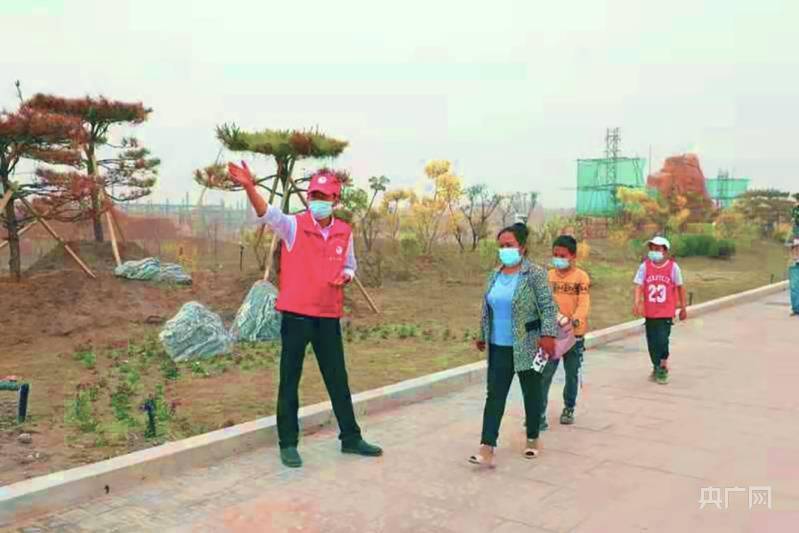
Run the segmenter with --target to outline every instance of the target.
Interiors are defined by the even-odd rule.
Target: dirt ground
[[[20,284],[0,278],[0,319],[2,323],[0,346],[0,379],[11,374],[31,383],[30,420],[21,427],[9,422],[14,394],[0,392],[0,485],[96,461],[156,444],[132,430],[122,442],[106,443],[92,433],[81,433],[65,422],[65,406],[83,385],[101,387],[96,403],[98,420],[112,423],[110,389],[103,383],[117,381],[121,362],[117,352],[152,341],[163,325],[186,301],[199,301],[221,315],[228,326],[253,283],[262,277],[256,269],[239,273],[237,251],[232,248],[222,270],[193,272],[194,284],[184,288],[114,278],[110,244],[76,243],[77,248],[99,277],[91,281],[58,249],[40,259]],[[354,286],[348,289],[349,326],[356,332],[347,336],[348,369],[352,391],[359,392],[477,360],[483,357],[470,346],[478,324],[485,270],[454,254],[443,257],[416,260],[414,275],[402,281],[387,279],[380,289],[368,289],[383,314],[374,316]],[[164,381],[156,365],[141,364],[141,389],[136,402],[160,383],[166,387],[165,397],[178,413],[163,440],[181,438],[274,413],[277,378],[276,347],[238,347],[223,370],[208,372],[181,368],[180,380]],[[696,303],[768,283],[771,275],[781,273],[782,249],[765,243],[729,261],[692,258],[681,262]],[[584,265],[594,278],[591,326],[596,330],[629,319],[631,279],[636,263],[596,244],[593,259]],[[308,357],[300,392],[303,405],[328,399],[312,355]],[[87,369],[74,356],[88,347],[97,355],[96,365]],[[144,251],[131,244],[124,254],[126,259],[142,258]],[[403,336],[395,333],[409,324],[415,333]],[[31,433],[32,443],[19,442],[20,433]],[[131,364],[143,356],[130,355]]]
[[[74,396],[77,385],[97,383],[112,370],[113,363],[101,354],[156,336],[165,321],[174,316],[184,303],[195,300],[208,306],[230,324],[250,287],[262,277],[256,269],[243,273],[193,272],[193,284],[187,287],[159,285],[116,278],[112,273],[114,262],[110,246],[84,242],[71,244],[98,277],[91,281],[62,251],[55,249],[34,264],[20,284],[0,278],[3,328],[0,379],[11,374],[32,383],[28,422],[21,427],[9,422],[10,415],[0,427],[0,485],[125,453],[150,445],[142,440],[122,446],[98,446],[74,432],[65,422],[65,403]],[[351,388],[358,392],[476,360],[481,356],[465,348],[464,335],[467,329],[475,330],[481,279],[468,283],[434,279],[387,283],[382,289],[368,289],[383,314],[374,316],[363,297],[352,286],[347,292],[348,322],[364,328],[415,323],[421,328],[451,329],[451,339],[435,341],[416,339],[382,339],[376,334],[366,343],[353,338],[348,346]],[[190,374],[167,386],[166,397],[179,405],[186,429],[174,437],[199,433],[274,413],[276,370],[265,362],[261,372],[234,371],[204,379]],[[326,400],[326,393],[314,360],[310,355],[302,386],[303,404]],[[72,355],[90,346],[98,354],[96,367],[86,370]],[[142,250],[130,245],[124,252],[125,260],[143,257]],[[11,415],[14,394],[4,392],[0,402]],[[469,314],[452,298],[452,287],[459,286],[458,299],[468,303]],[[33,444],[20,443],[17,436],[24,432],[32,434]],[[154,386],[158,377],[144,375],[144,386]],[[446,309],[455,304],[458,311],[447,316]]]

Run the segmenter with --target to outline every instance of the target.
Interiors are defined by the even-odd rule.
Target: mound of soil
[[[96,274],[100,272],[113,272],[116,265],[111,242],[100,243],[91,241],[74,241],[68,243],[71,248],[89,267]],[[54,247],[51,251],[35,262],[28,270],[28,274],[57,271],[66,269],[71,270],[81,270],[78,265],[63,247],[59,245]],[[147,257],[144,250],[137,244],[133,242],[119,243],[119,250],[123,261],[143,259]]]
[[[116,278],[111,272],[101,270],[96,262],[92,264],[97,277],[94,281],[76,268],[29,274],[18,284],[6,279],[0,281],[2,299],[3,336],[1,345],[12,352],[69,350],[75,344],[90,340],[95,343],[117,340],[137,326],[158,326],[176,314],[182,305],[188,301],[195,300],[207,305],[227,321],[231,321],[252,285],[258,278],[250,276],[230,275],[199,272],[193,274],[194,284],[188,287],[167,287],[153,283]]]

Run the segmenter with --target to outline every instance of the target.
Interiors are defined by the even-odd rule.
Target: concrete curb
[[[20,482],[0,488],[0,527],[40,515],[71,507],[106,494],[121,492],[136,485],[180,472],[190,468],[211,464],[225,458],[254,448],[274,445],[277,440],[275,416],[270,416],[190,438],[88,465]],[[352,397],[357,415],[363,415],[417,402],[464,388],[485,381],[486,361],[474,363],[357,394]],[[689,309],[690,316],[698,316],[733,305],[750,302],[788,289],[788,282],[781,282],[694,306]],[[586,337],[586,347],[593,348],[641,333],[642,320],[636,320],[590,334]],[[300,408],[300,421],[303,433],[308,434],[334,422],[330,402]]]
[[[701,316],[711,312],[736,305],[752,302],[769,295],[775,294],[787,290],[789,283],[784,281],[724,297],[688,307],[689,318]],[[586,349],[601,346],[628,337],[640,334],[644,323],[643,319],[632,321],[614,326],[586,335],[585,342]]]

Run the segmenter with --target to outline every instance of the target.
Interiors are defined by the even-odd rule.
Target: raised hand
[[[245,161],[241,161],[241,166],[232,163],[228,163],[228,170],[231,180],[245,188],[253,187],[255,184],[253,176]]]

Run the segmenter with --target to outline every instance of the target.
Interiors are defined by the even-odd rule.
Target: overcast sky
[[[245,129],[318,127],[352,143],[337,161],[363,184],[370,175],[385,174],[398,186],[418,183],[427,159],[451,159],[467,184],[486,182],[499,191],[538,190],[546,207],[573,207],[577,158],[602,156],[605,127],[621,127],[623,155],[647,157],[651,146],[654,171],[666,156],[691,151],[698,153],[707,177],[726,167],[757,185],[799,190],[797,136],[799,117],[798,2],[769,0],[670,1],[622,0],[563,2],[524,0],[408,0],[389,2],[358,0],[278,2],[247,0],[1,0],[0,11],[3,45],[0,49],[0,107],[13,108],[16,103],[13,81],[20,78],[25,93],[50,92],[68,96],[97,95],[142,102],[155,109],[149,121],[134,132],[163,162],[155,198],[199,197],[200,189],[192,180],[192,170],[214,161],[219,148],[213,128],[223,121],[235,122]]]

